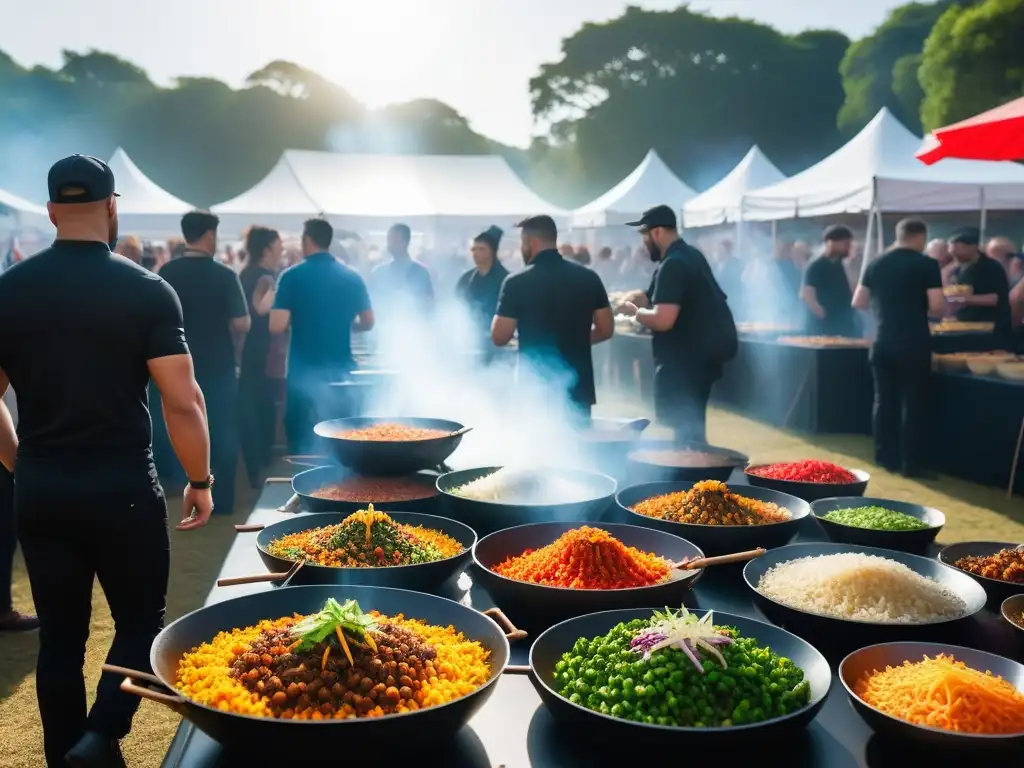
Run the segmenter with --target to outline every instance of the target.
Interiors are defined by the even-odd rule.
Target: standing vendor
[[[456,286],[456,294],[470,312],[474,327],[481,329],[482,333],[488,334],[494,317],[502,284],[509,273],[499,260],[497,254],[503,232],[500,228],[493,226],[473,239],[471,251],[475,267],[462,275]]]
[[[817,336],[858,337],[857,318],[851,305],[852,290],[842,262],[852,254],[853,234],[847,226],[833,224],[824,231],[824,249],[822,255],[810,262],[805,270],[800,296],[808,311],[807,334]]]
[[[368,288],[382,325],[392,325],[396,320],[423,319],[434,307],[434,292],[430,273],[424,265],[410,256],[409,249],[411,238],[411,230],[406,224],[397,223],[390,227],[387,234],[387,250],[391,260],[377,266],[370,275]]]
[[[620,310],[653,332],[652,349],[655,367],[654,389],[656,417],[660,423],[674,429],[676,441],[706,443],[706,413],[712,385],[722,374],[722,365],[737,352],[737,335],[732,313],[704,255],[684,241],[678,233],[675,214],[669,206],[661,205],[644,212],[640,220],[629,224],[639,228],[651,260],[659,264],[647,293],[635,292]]]
[[[1011,316],[1009,300],[1009,288],[1006,270],[999,262],[991,258],[979,249],[980,233],[976,227],[963,227],[949,239],[951,253],[959,266],[955,273],[956,284],[972,286],[971,295],[957,297],[957,320],[971,322],[993,322],[996,336],[1008,341],[1011,333]]]
[[[568,369],[572,376],[568,392],[569,399],[584,421],[588,421],[596,396],[591,346],[611,338],[614,331],[614,321],[605,287],[595,272],[563,257],[557,249],[557,228],[551,216],[539,215],[520,222],[523,259],[526,265],[522,271],[507,277],[501,290],[491,332],[494,344],[500,347],[509,344],[518,329],[520,358],[548,371],[553,366]]]

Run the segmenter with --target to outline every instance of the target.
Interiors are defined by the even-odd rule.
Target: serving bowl
[[[696,442],[678,442],[667,440],[644,440],[636,444],[626,457],[630,479],[637,481],[673,481],[728,480],[736,468],[746,466],[750,459],[746,455],[729,449]],[[690,465],[673,462],[671,455],[675,452],[689,452],[695,454],[707,454],[710,459],[706,466]]]
[[[761,547],[769,549],[785,545],[798,534],[810,512],[810,505],[801,499],[775,490],[748,485],[729,484],[729,489],[743,496],[776,504],[789,510],[791,517],[788,521],[751,526],[715,526],[684,523],[650,517],[633,511],[632,507],[644,500],[660,495],[690,490],[695,482],[657,482],[634,485],[623,489],[616,495],[617,519],[626,523],[664,531],[691,541],[709,556],[714,556]]]
[[[996,370],[999,376],[1005,379],[1013,381],[1024,381],[1024,362],[1005,362],[996,365]]]
[[[752,465],[745,468],[745,474],[748,484],[760,487],[769,488],[811,502],[821,499],[836,497],[854,497],[863,496],[871,476],[866,471],[858,469],[847,469],[858,479],[854,482],[842,484],[806,482],[774,479],[760,476],[751,471],[768,465]]]
[[[934,559],[891,550],[831,542],[794,543],[769,551],[763,556],[747,563],[743,570],[744,581],[753,593],[755,604],[771,621],[804,637],[827,638],[844,647],[863,645],[894,639],[934,638],[940,632],[955,632],[971,617],[983,609],[986,599],[984,590],[964,572],[946,566]],[[912,624],[846,619],[786,605],[762,594],[758,588],[759,581],[771,568],[796,559],[838,554],[856,553],[881,557],[902,564],[918,574],[938,582],[960,598],[965,603],[965,610],[959,616]]]
[[[862,648],[847,655],[839,665],[838,675],[853,708],[876,733],[898,740],[901,744],[943,749],[969,749],[972,756],[988,748],[1003,748],[1024,745],[1024,732],[1010,735],[981,735],[957,732],[912,723],[885,713],[862,700],[853,690],[861,677],[876,670],[882,671],[888,666],[895,667],[907,662],[921,662],[925,656],[934,657],[940,654],[950,655],[970,668],[1000,676],[1024,694],[1024,665],[996,655],[970,648],[929,642],[887,642]]]
[[[380,511],[400,510],[408,512],[432,513],[439,505],[439,495],[436,488],[436,473],[425,471],[403,477],[397,476],[374,478],[359,477],[349,469],[337,465],[317,467],[297,473],[292,479],[292,492],[301,499],[307,509],[312,512],[351,513],[365,508],[371,503]],[[314,495],[320,490],[357,479],[361,484],[368,486],[378,485],[381,491],[371,491],[366,494],[373,497],[355,501],[327,499]],[[406,482],[411,486],[422,486],[422,497],[410,499],[401,497],[391,500],[387,495],[388,485]]]
[[[422,418],[354,417],[319,422],[314,428],[315,434],[324,439],[337,462],[361,474],[373,476],[405,475],[440,466],[459,446],[466,428],[457,422],[439,419]],[[396,441],[361,440],[342,437],[347,433],[381,424],[391,424],[414,428],[439,430],[447,434],[432,439]]]
[[[803,670],[811,690],[810,702],[796,711],[755,724],[699,728],[667,726],[634,722],[599,713],[573,703],[554,689],[555,666],[580,638],[594,638],[605,634],[620,623],[652,617],[653,608],[635,608],[596,613],[569,619],[552,627],[540,635],[532,645],[529,658],[531,679],[539,695],[557,720],[583,726],[609,743],[673,746],[709,745],[716,746],[734,743],[736,739],[777,737],[798,732],[811,722],[825,703],[831,685],[832,675],[826,658],[806,641],[782,629],[757,620],[714,611],[714,624],[733,626],[744,636],[754,638],[762,646],[790,659]],[[703,616],[707,611],[695,609],[696,616]]]
[[[992,353],[980,353],[974,356],[968,357],[966,361],[967,367],[973,374],[980,375],[990,375],[996,372],[999,365],[1012,362],[1016,360],[1016,356],[1012,354],[991,352]]]
[[[1020,637],[1024,640],[1024,591],[1022,593],[1008,597],[1001,605],[1001,613],[1004,619],[1013,627],[1021,633]]]
[[[960,569],[955,566],[955,562],[964,557],[971,556],[977,557],[991,555],[1001,550],[1016,547],[1017,543],[979,541],[969,541],[948,545],[938,552],[939,562],[967,575],[983,587],[988,597],[987,605],[990,610],[998,610],[1002,602],[1009,597],[1024,591],[1024,584],[1000,580],[974,574]]]
[[[568,480],[582,485],[587,492],[580,500],[567,503],[547,504],[526,504],[476,500],[453,493],[455,489],[494,473],[502,467],[482,467],[445,473],[437,479],[436,486],[442,495],[447,516],[467,524],[481,536],[503,529],[534,522],[576,522],[600,521],[602,515],[609,506],[617,488],[617,482],[611,477],[600,473],[577,469],[547,468],[536,470],[537,476]]]
[[[837,497],[815,500],[810,506],[816,520],[830,541],[915,553],[924,553],[940,532],[945,523],[945,516],[939,510],[912,503],[886,499],[855,496],[851,497]],[[824,515],[833,511],[868,506],[877,506],[914,517],[926,524],[927,528],[910,531],[889,531],[860,528],[824,519]]]
[[[577,523],[552,522],[527,524],[498,531],[480,539],[473,548],[474,582],[483,586],[494,602],[515,615],[518,625],[532,633],[570,617],[602,610],[654,605],[679,605],[702,574],[703,570],[673,571],[666,582],[649,586],[621,589],[578,589],[550,586],[520,581],[498,574],[492,569],[509,558],[549,545],[566,532],[579,527]],[[687,540],[663,531],[631,525],[596,523],[592,527],[604,530],[627,546],[663,557],[671,563],[704,557],[702,550]]]

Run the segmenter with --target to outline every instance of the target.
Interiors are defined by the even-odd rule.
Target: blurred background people
[[[817,336],[855,337],[859,335],[856,316],[851,305],[852,291],[843,262],[850,256],[853,242],[853,235],[849,227],[834,224],[826,229],[823,237],[824,243],[823,253],[808,264],[804,272],[803,283],[800,294],[807,310],[807,334]]]

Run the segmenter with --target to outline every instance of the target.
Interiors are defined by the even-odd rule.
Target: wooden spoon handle
[[[266,573],[235,577],[226,577],[217,580],[216,585],[220,587],[256,583],[282,581],[289,575],[289,571],[282,573]]]
[[[245,532],[255,532],[263,530],[266,526],[264,524],[255,523],[251,524],[237,524],[234,526],[236,531],[240,533]]]
[[[748,561],[759,557],[765,554],[766,550],[760,547],[753,550],[706,558],[699,558],[692,560],[685,560],[675,564],[674,567],[684,570],[693,570],[711,566],[731,564]]]

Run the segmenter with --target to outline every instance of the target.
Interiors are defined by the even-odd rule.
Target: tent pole
[[[777,251],[777,221],[773,220],[771,224],[772,257],[774,258]]]
[[[979,223],[980,239],[980,243],[983,244],[986,238],[987,218],[985,188],[981,187],[979,191],[979,197],[980,219]]]

